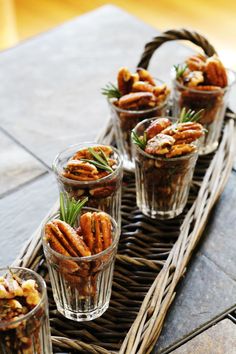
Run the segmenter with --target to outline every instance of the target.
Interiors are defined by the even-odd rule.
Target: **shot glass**
[[[52,348],[50,336],[50,331],[48,315],[48,302],[47,298],[46,285],[42,277],[33,271],[25,268],[14,267],[10,269],[14,274],[22,280],[28,280],[30,279],[35,281],[37,285],[37,289],[40,295],[40,301],[32,310],[25,314],[17,314],[17,312],[20,308],[20,297],[15,297],[17,298],[10,301],[15,301],[15,307],[11,304],[14,308],[16,315],[14,320],[0,320],[0,352],[8,354],[17,353],[42,354],[52,354]],[[11,275],[8,268],[2,268],[0,271],[0,276]],[[7,299],[0,299],[0,304],[5,305],[5,311],[9,311],[6,306],[10,306]],[[0,315],[0,319],[3,314],[2,312]]]
[[[114,104],[116,102],[113,100],[108,100],[110,108],[112,120],[114,125],[116,142],[119,150],[123,158],[124,168],[128,170],[134,170],[134,162],[132,161],[131,142],[130,135],[133,128],[140,122],[145,119],[153,117],[159,117],[167,115],[168,105],[168,98],[164,102],[150,109],[142,110],[127,110],[121,109]]]
[[[45,255],[47,261],[54,299],[59,312],[67,318],[77,321],[89,321],[101,316],[108,308],[110,299],[115,259],[119,238],[119,233],[117,225],[114,219],[109,216],[112,224],[112,243],[108,248],[101,252],[91,256],[83,257],[75,257],[65,256],[53,250],[46,241],[45,236],[45,230],[42,231],[43,246]],[[90,208],[83,208],[82,212],[93,212],[98,210]],[[47,221],[55,219],[58,215],[55,215]],[[77,225],[79,228],[79,221]]]
[[[190,109],[197,112],[203,109],[202,117],[199,121],[204,127],[206,131],[205,135],[200,140],[199,154],[204,155],[212,152],[217,148],[222,127],[224,117],[227,106],[228,105],[230,89],[235,81],[235,74],[232,70],[227,70],[228,82],[230,83],[224,88],[210,86],[206,86],[205,90],[201,90],[190,88],[181,84],[174,78],[172,81],[173,91],[172,89],[173,99],[173,108],[172,106],[173,116],[178,116],[183,108]],[[174,70],[172,74],[173,78],[175,75]]]
[[[111,158],[117,161],[117,168],[110,174],[100,179],[89,181],[83,181],[71,179],[63,176],[63,172],[69,159],[78,151],[87,147],[103,146],[101,144],[89,143],[83,143],[71,146],[59,153],[56,157],[53,163],[53,169],[58,183],[59,191],[67,194],[70,198],[74,198],[77,200],[88,197],[88,201],[86,205],[90,207],[97,208],[109,214],[120,224],[121,189],[123,173],[122,164],[122,158],[116,148],[111,147],[113,152]]]
[[[155,219],[171,219],[182,213],[183,210],[187,202],[189,191],[198,154],[197,150],[181,157],[168,158],[156,157],[148,154],[135,144],[132,142],[132,150],[135,163],[136,191],[137,206],[145,216]],[[137,136],[143,136],[144,132],[153,120],[154,119],[147,119],[137,125],[134,130]]]

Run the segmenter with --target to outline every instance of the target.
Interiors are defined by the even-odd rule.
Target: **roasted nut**
[[[211,85],[218,86],[222,88],[226,87],[228,83],[227,74],[227,73],[222,63],[216,55],[213,55],[213,56],[207,59],[205,69],[206,80],[209,85]]]
[[[158,104],[162,103],[163,102],[167,99],[167,97],[170,93],[170,89],[168,88],[166,84],[162,84],[164,85],[156,86],[155,86],[153,90],[153,94],[156,96]]]
[[[127,94],[131,92],[132,87],[135,81],[138,81],[139,77],[137,74],[132,75],[130,71],[125,67],[124,67],[119,70],[117,78],[118,85],[118,89],[122,96]]]
[[[148,140],[152,138],[156,135],[158,134],[164,129],[171,125],[171,121],[167,118],[157,118],[156,120],[152,122],[150,126],[146,129],[147,138]]]
[[[147,82],[152,85],[155,86],[156,84],[153,78],[150,73],[146,70],[142,68],[137,68],[137,71],[140,81],[144,81]]]
[[[95,198],[104,198],[109,196],[115,191],[115,187],[113,186],[105,186],[103,187],[99,187],[94,189],[90,189],[89,191],[90,195],[94,197]]]
[[[91,254],[89,249],[82,239],[70,225],[58,219],[56,219],[46,225],[45,229],[46,239],[49,243],[52,248],[59,253],[63,254],[66,256],[90,256]]]
[[[173,157],[185,155],[191,153],[197,149],[192,145],[188,144],[180,144],[182,145],[175,144],[177,145],[173,145],[170,150],[166,155],[167,158],[171,158]]]
[[[189,143],[195,140],[196,140],[203,135],[203,129],[201,124],[194,122],[188,122],[184,123],[181,123],[168,127],[161,132],[165,134],[172,136],[175,140],[175,144],[185,143]]]
[[[206,58],[205,56],[201,54],[197,54],[190,57],[186,60],[186,63],[188,67],[191,71],[204,71],[205,67]]]
[[[91,180],[95,180],[99,178],[98,175],[98,171],[96,167],[90,163],[78,160],[69,160],[65,169],[62,175],[67,178],[77,180],[83,181],[84,180],[88,181]]]
[[[71,159],[72,160],[89,159],[93,158],[92,157],[91,153],[89,151],[87,147],[76,152]],[[94,146],[93,149],[96,152],[100,152],[102,150],[105,154],[109,158],[112,152],[112,148],[109,146],[100,145],[98,146]]]
[[[166,135],[161,133],[151,138],[153,139],[148,140],[147,144],[145,148],[145,152],[149,154],[156,155],[165,155],[169,150],[171,146],[175,143],[175,139],[169,135]]]
[[[193,71],[188,74],[188,75],[184,77],[183,82],[186,86],[195,88],[199,84],[204,82],[204,76],[202,72],[200,71]]]
[[[152,93],[154,89],[154,86],[147,82],[142,81],[138,81],[134,83],[132,87],[132,92],[150,92]]]
[[[134,92],[136,93],[131,93],[124,96],[120,98],[119,103],[119,107],[122,109],[133,110],[146,109],[150,108],[155,107],[157,100],[156,102],[156,98],[152,93],[146,92]]]

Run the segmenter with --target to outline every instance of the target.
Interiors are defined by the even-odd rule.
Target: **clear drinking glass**
[[[131,131],[138,123],[147,118],[164,116],[167,114],[168,106],[168,100],[157,106],[150,109],[142,110],[127,110],[121,109],[114,104],[114,100],[108,100],[111,112],[111,116],[113,121],[117,146],[123,157],[124,164],[124,168],[128,170],[134,170],[134,164],[132,160],[131,146],[131,142],[130,137]]]
[[[230,91],[231,87],[235,81],[235,74],[232,70],[227,70],[228,79],[229,85],[224,88],[215,88],[212,86],[206,86],[206,90],[199,90],[187,87],[181,84],[174,78],[172,82],[173,89],[172,93],[173,97],[173,116],[179,116],[180,113],[183,107],[193,110],[196,112],[204,108],[200,122],[206,130],[206,132],[200,139],[199,155],[204,155],[212,152],[217,148],[226,109],[228,104]],[[176,75],[173,70],[172,77]]]
[[[102,315],[108,309],[111,293],[114,264],[119,238],[119,232],[115,220],[109,216],[112,223],[112,234],[113,242],[107,249],[95,255],[84,257],[71,257],[60,254],[53,250],[45,240],[44,228],[42,237],[45,256],[47,261],[54,299],[57,306],[58,311],[66,317],[76,321],[87,321],[92,320]],[[82,213],[92,211],[90,212],[99,211],[92,208],[83,208]],[[58,215],[53,215],[48,221],[55,219]]]
[[[57,179],[59,190],[71,198],[73,197],[77,200],[86,197],[89,199],[86,205],[90,207],[97,208],[109,214],[120,224],[121,189],[123,173],[122,164],[122,159],[117,149],[111,146],[113,152],[110,158],[114,158],[117,162],[117,167],[114,172],[105,177],[92,181],[79,181],[67,178],[62,175],[64,168],[69,160],[75,153],[81,149],[88,147],[102,146],[101,144],[91,143],[88,142],[74,145],[69,147],[58,154],[53,163],[53,170],[55,173]]]
[[[154,219],[169,219],[181,214],[187,202],[189,191],[198,154],[197,151],[180,157],[170,158],[155,157],[146,153],[139,147],[132,142],[132,150],[135,163],[136,191],[137,205],[143,214]],[[147,119],[137,125],[134,130],[138,136],[142,136],[147,127],[156,119]]]
[[[50,336],[50,331],[48,315],[48,302],[47,298],[46,285],[42,277],[33,271],[25,268],[16,267],[12,267],[11,271],[19,277],[20,279],[25,280],[31,279],[35,280],[38,287],[37,289],[41,297],[40,302],[29,312],[15,320],[11,320],[6,322],[0,321],[0,353],[9,354],[17,353],[38,354],[52,354],[52,348]],[[0,271],[0,276],[4,276],[9,273],[9,269],[3,267]]]

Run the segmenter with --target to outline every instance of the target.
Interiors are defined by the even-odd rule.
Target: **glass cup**
[[[170,158],[155,157],[146,153],[139,147],[136,144],[132,143],[132,151],[135,164],[136,190],[137,205],[143,214],[154,219],[171,219],[182,213],[187,201],[195,165],[198,155],[197,151],[180,157]],[[134,130],[138,136],[142,136],[147,127],[156,119],[147,119],[137,125]]]
[[[107,249],[95,255],[84,257],[71,257],[60,254],[53,250],[45,240],[45,232],[43,228],[42,233],[43,245],[45,256],[47,261],[54,299],[57,306],[58,311],[67,318],[77,321],[87,321],[92,320],[102,315],[108,308],[110,299],[115,259],[119,238],[119,232],[115,220],[109,216],[112,223],[112,234],[113,242]],[[82,213],[90,211],[93,212],[98,210],[91,208],[83,208]],[[55,219],[58,215],[54,215],[48,221]]]
[[[12,267],[11,271],[23,280],[34,279],[38,287],[38,290],[41,296],[40,302],[29,312],[14,320],[10,320],[6,322],[0,321],[0,353],[12,354],[15,353],[40,354],[52,354],[52,349],[50,335],[50,331],[48,315],[48,302],[47,298],[46,285],[42,277],[33,271],[25,268],[16,267]],[[3,267],[0,271],[0,276],[3,276],[9,273],[9,269]],[[0,302],[6,300],[2,299]]]
[[[90,207],[97,208],[111,215],[117,222],[119,226],[120,224],[121,189],[123,173],[122,164],[122,159],[116,148],[112,147],[113,152],[111,157],[118,161],[116,170],[107,176],[93,181],[79,181],[67,178],[62,175],[62,173],[69,159],[79,150],[88,147],[102,146],[101,144],[91,143],[81,143],[69,147],[58,154],[53,163],[53,170],[55,173],[57,179],[59,190],[71,198],[73,197],[77,200],[86,197],[89,199],[86,205]]]
[[[111,112],[111,115],[115,130],[115,134],[117,146],[123,157],[124,164],[124,168],[128,170],[134,170],[134,163],[132,160],[131,146],[131,142],[130,135],[132,130],[138,123],[147,118],[164,116],[167,114],[168,106],[168,98],[166,101],[159,105],[150,109],[142,110],[127,110],[121,109],[114,104],[115,100],[108,100]]]
[[[233,71],[227,69],[228,80],[229,84],[227,87],[223,88],[212,89],[212,86],[206,86],[206,90],[197,90],[180,84],[174,77],[172,81],[173,91],[172,90],[173,98],[173,108],[172,106],[173,116],[178,116],[183,108],[194,110],[196,112],[202,109],[204,109],[202,116],[199,122],[203,125],[206,130],[206,132],[204,136],[200,138],[199,154],[204,155],[212,152],[217,148],[226,109],[228,104],[230,91],[231,87],[235,81],[235,75]],[[171,77],[175,76],[174,70]]]

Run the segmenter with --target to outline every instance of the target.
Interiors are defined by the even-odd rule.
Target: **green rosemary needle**
[[[176,74],[176,79],[178,79],[183,76],[184,73],[188,67],[187,64],[177,64],[179,65],[174,65],[174,67]]]
[[[76,201],[74,198],[70,199],[67,194],[65,197],[64,194],[60,192],[60,219],[73,227],[77,218],[80,213],[82,208],[88,200],[88,198],[87,197],[82,200],[80,200]]]
[[[187,111],[185,107],[183,108],[182,108],[178,122],[178,123],[191,122],[196,122],[200,120],[202,116],[204,109],[202,109],[197,112],[194,112],[196,111],[190,109],[188,110]]]
[[[100,152],[96,152],[93,148],[88,148],[88,150],[94,159],[95,160],[87,159],[81,159],[81,161],[87,162],[95,166],[100,169],[104,170],[111,173],[113,172],[113,169],[109,166],[109,162],[108,159],[102,149],[100,149]]]
[[[145,131],[143,136],[138,136],[133,129],[131,132],[131,135],[132,141],[142,149],[144,150],[146,146],[147,142],[147,136]]]
[[[101,89],[101,93],[109,98],[115,98],[119,99],[121,96],[121,94],[117,87],[113,84],[112,83],[108,83],[105,87]]]

